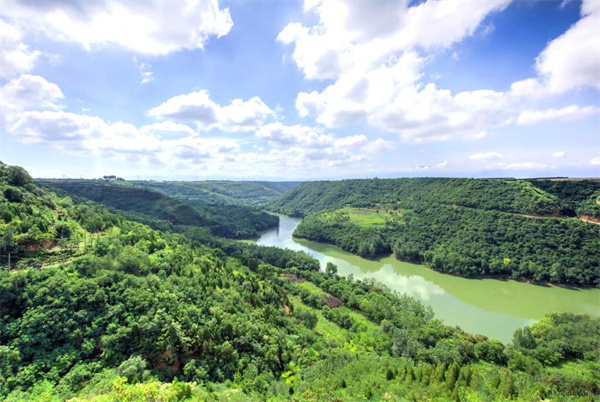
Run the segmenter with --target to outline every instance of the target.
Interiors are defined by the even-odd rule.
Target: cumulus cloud
[[[189,0],[172,2],[162,1],[131,1],[123,2],[112,0],[90,1],[57,1],[33,2],[14,0],[4,0],[1,14],[34,30],[40,31],[55,40],[79,43],[87,49],[108,45],[119,46],[141,54],[163,55],[184,49],[202,49],[210,36],[223,36],[229,32],[233,24],[228,8],[221,9],[217,0]]]
[[[246,101],[235,99],[229,105],[221,106],[211,100],[208,91],[203,90],[176,96],[148,111],[149,116],[161,119],[171,119],[187,123],[195,123],[200,129],[208,130],[215,128],[225,131],[234,132],[251,131],[262,125],[268,117],[274,113],[260,98],[254,97]]]
[[[582,107],[578,105],[571,105],[558,109],[554,109],[552,108],[544,110],[528,111],[523,111],[519,116],[517,120],[517,124],[522,125],[533,125],[543,121],[552,120],[572,120],[586,117],[591,115],[600,113],[600,107],[590,106]]]
[[[58,103],[64,98],[62,91],[56,84],[49,82],[42,77],[24,74],[8,82],[1,88],[2,110],[2,117],[6,131],[25,143],[40,143],[69,152],[125,158],[129,160],[151,159],[157,161],[167,161],[185,147],[188,156],[195,152],[198,156],[207,154],[213,156],[228,149],[236,149],[237,145],[232,140],[216,140],[197,138],[197,133],[191,127],[171,121],[165,121],[139,127],[122,121],[112,122],[104,120],[100,117],[64,111]]]
[[[563,34],[549,42],[545,49],[539,54],[535,61],[535,66],[538,76],[534,78],[530,78],[513,83],[511,90],[515,95],[536,98],[559,94],[574,89],[586,87],[600,89],[600,38],[598,31],[600,24],[600,3],[596,0],[583,0],[581,8],[581,19],[573,25]]]
[[[598,32],[600,24],[600,3],[596,0],[584,0],[581,9],[582,18],[559,37],[551,41],[548,45],[540,54],[536,60],[536,68],[543,81],[545,81],[550,91],[554,93],[560,93],[575,88],[588,86],[600,89],[600,36]]]
[[[594,158],[589,161],[590,165],[595,166],[600,166],[600,157],[596,157]]]
[[[274,148],[283,149],[291,147],[300,147],[306,150],[311,150],[306,154],[310,157],[317,155],[326,155],[329,151],[326,149],[337,149],[339,150],[358,147],[368,142],[367,137],[363,135],[355,135],[338,138],[331,134],[324,133],[319,128],[301,125],[295,125],[289,126],[285,125],[280,122],[275,122],[260,127],[256,132],[257,137],[268,141],[269,145]]]
[[[469,159],[474,160],[492,159],[495,158],[502,158],[504,155],[500,153],[494,152],[483,152],[481,153],[477,153],[470,156]]]
[[[266,140],[270,149],[262,148],[255,152],[241,151],[241,141],[235,139],[202,137],[200,131],[178,121],[164,119],[156,123],[138,126],[122,121],[108,121],[98,116],[63,111],[57,103],[65,97],[57,85],[37,76],[23,75],[9,82],[2,88],[3,116],[6,132],[22,142],[44,144],[63,151],[80,155],[105,157],[152,166],[164,173],[168,169],[179,173],[200,168],[227,175],[244,173],[251,170],[254,174],[276,176],[278,172],[294,173],[295,177],[301,177],[302,172],[312,171],[315,175],[327,168],[342,169],[347,166],[364,162],[369,156],[363,154],[363,147],[369,145],[367,137],[361,134],[338,137],[319,128],[298,125],[286,126],[278,122],[256,126],[254,138]],[[201,98],[214,108],[214,123],[237,131],[241,127],[254,127],[256,119],[245,112],[249,102],[236,101],[222,108],[196,93],[191,99]],[[186,109],[184,114],[172,113],[176,117],[190,117],[189,122],[196,122],[198,115],[195,110]],[[387,142],[375,141],[376,146],[383,148],[387,146]],[[163,108],[170,110],[171,103]],[[166,114],[156,113],[164,118]],[[181,105],[174,101],[175,106]]]
[[[340,127],[366,120],[372,125],[397,134],[406,141],[417,142],[458,138],[481,138],[489,128],[504,124],[508,119],[505,93],[487,90],[462,92],[454,94],[431,83],[422,84],[423,69],[429,58],[419,53],[450,46],[475,32],[486,16],[507,6],[511,1],[463,2],[444,2],[428,1],[412,6],[403,1],[360,2],[335,0],[305,2],[305,9],[318,15],[319,24],[309,27],[296,23],[289,24],[279,33],[278,40],[285,44],[294,45],[293,58],[307,79],[334,79],[323,91],[300,92],[295,102],[300,117],[312,117],[327,127]]]
[[[62,91],[56,84],[48,82],[43,77],[25,74],[11,80],[0,89],[0,107],[3,120],[8,119],[14,113],[26,110],[51,109],[60,109],[58,102],[64,98]]]
[[[565,152],[561,151],[557,152],[556,152],[551,155],[554,158],[561,158],[565,156],[566,154]]]
[[[293,58],[306,77],[310,79],[335,78],[350,67],[360,65],[364,67],[378,65],[400,51],[421,48],[447,47],[474,33],[486,16],[492,12],[501,10],[509,4],[511,0],[495,0],[483,2],[448,2],[428,1],[409,7],[408,2],[400,0],[389,0],[373,2],[364,2],[337,0],[306,1],[304,11],[315,13],[320,20],[316,26],[307,27],[297,23],[288,24],[278,35],[278,41],[294,46]]]
[[[20,73],[28,72],[32,70],[36,60],[39,56],[41,52],[29,50],[28,46],[22,42],[22,34],[18,28],[5,22],[0,18],[0,50],[0,78],[5,78],[14,76]]]

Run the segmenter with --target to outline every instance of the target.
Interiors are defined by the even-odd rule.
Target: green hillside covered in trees
[[[333,182],[306,182],[295,188],[270,205],[271,210],[296,216],[306,216],[293,235],[316,241],[332,243],[346,250],[368,258],[393,253],[402,260],[424,263],[437,271],[473,277],[493,276],[531,279],[535,281],[590,286],[600,285],[600,226],[583,221],[575,215],[575,211],[583,211],[589,200],[593,198],[598,185],[598,181],[550,182],[571,184],[546,185],[548,192],[535,186],[538,181],[467,179],[394,179],[348,180]],[[380,224],[374,225],[356,218],[358,207],[371,210],[373,214],[381,216]]]
[[[181,201],[170,197],[160,192],[138,187],[128,182],[105,182],[98,180],[40,180],[39,184],[62,190],[72,195],[97,202],[125,213],[129,218],[153,225],[159,228],[165,228],[165,223],[178,226],[207,227],[213,235],[234,238],[257,238],[258,232],[274,227],[278,225],[278,218],[255,208],[242,205],[214,205],[201,200],[194,202]]]
[[[429,309],[413,298],[390,291],[382,284],[337,276],[334,264],[320,272],[318,262],[304,253],[252,245],[204,234],[202,242],[182,235],[175,230],[157,230],[108,210],[104,206],[35,185],[24,169],[0,164],[0,399],[8,401],[170,401],[193,400],[227,401],[470,400],[564,400],[593,401],[600,393],[600,319],[570,314],[553,314],[527,328],[519,329],[509,345],[442,324]]]
[[[278,198],[285,193],[300,184],[299,182],[278,182],[256,181],[196,181],[192,182],[172,181],[134,181],[133,184],[139,187],[155,190],[193,206],[210,204],[215,205],[243,205],[255,207],[262,207]]]

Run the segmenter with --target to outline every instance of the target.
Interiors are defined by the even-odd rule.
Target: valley
[[[599,363],[600,321],[598,315],[597,262],[589,258],[597,240],[597,227],[567,213],[589,197],[567,202],[525,182],[437,180],[321,182],[303,183],[265,201],[262,190],[256,191],[257,204],[248,199],[222,204],[206,201],[204,190],[184,190],[186,183],[171,183],[159,192],[136,182],[107,182],[100,180],[33,180],[23,168],[0,164],[0,397],[7,401],[181,401],[408,400],[528,400],[547,399],[589,401],[600,395]],[[494,246],[511,254],[494,256],[514,280],[481,278],[489,273],[476,269],[459,276],[455,269],[486,260]],[[543,261],[559,252],[567,256],[553,262],[555,286],[524,282],[539,273],[547,276]],[[254,183],[227,182],[231,193],[243,194]],[[501,243],[495,242],[491,224],[510,227]],[[529,218],[519,213],[562,214],[558,217]],[[510,261],[528,257],[525,272]],[[302,215],[303,219],[272,214],[276,210]],[[442,270],[450,256],[455,272]],[[402,262],[408,256],[425,264]],[[353,254],[329,244],[338,242]],[[523,230],[536,230],[522,238]],[[433,202],[444,194],[443,204]]]
[[[267,246],[273,246],[306,252],[320,261],[323,270],[328,262],[336,264],[340,275],[352,275],[357,279],[371,278],[385,284],[393,290],[411,296],[432,307],[437,317],[450,325],[455,325],[471,333],[482,334],[506,343],[510,341],[516,329],[530,324],[552,312],[569,312],[600,317],[600,289],[585,289],[539,285],[511,280],[485,279],[468,279],[437,272],[421,265],[399,261],[392,256],[382,257],[378,259],[365,259],[347,252],[335,246],[292,237],[293,233],[302,219],[281,216],[278,228],[269,230],[263,233],[257,244]]]

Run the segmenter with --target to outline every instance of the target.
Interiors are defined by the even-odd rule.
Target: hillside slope
[[[591,286],[600,285],[600,263],[597,252],[600,248],[600,227],[568,217],[571,200],[563,200],[523,181],[456,179],[404,179],[384,180],[374,179],[303,183],[270,205],[273,210],[294,216],[306,216],[293,235],[312,240],[333,243],[348,251],[370,258],[393,252],[399,259],[423,263],[438,271],[473,277],[493,276],[531,279],[535,281]],[[365,216],[365,208],[379,219],[358,219]]]
[[[197,203],[219,205],[243,205],[255,207],[263,207],[283,194],[300,184],[299,182],[262,182],[240,181],[202,181],[198,182],[170,181],[164,182],[142,181],[134,181],[134,185],[144,188],[155,190],[174,198],[187,203]]]
[[[564,206],[572,215],[585,216],[596,218],[600,218],[600,179],[580,180],[569,180],[565,179],[555,180],[536,179],[538,180],[530,180],[533,185],[560,199]]]
[[[129,183],[124,184],[87,180],[39,180],[40,184],[65,191],[72,195],[88,199],[119,210],[128,212],[130,218],[139,218],[145,223],[150,223],[155,219],[177,225],[204,227],[209,228],[214,235],[235,238],[252,238],[257,236],[259,231],[276,226],[278,222],[277,218],[264,212],[248,207],[231,205],[224,208],[218,208],[202,202],[189,205],[158,192],[133,186]]]
[[[431,204],[452,204],[479,209],[528,214],[537,214],[548,215],[561,213],[561,204],[558,198],[535,187],[529,182],[517,180],[445,178],[406,178],[402,179],[372,179],[308,182],[304,182],[270,204],[268,208],[287,215],[295,216],[317,211],[338,209],[348,205],[358,207],[373,206],[379,204],[390,206],[406,207],[414,205]]]

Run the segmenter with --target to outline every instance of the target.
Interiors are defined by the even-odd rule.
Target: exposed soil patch
[[[53,248],[55,245],[56,247],[56,242],[53,240],[46,240],[45,242],[37,244],[28,245],[26,248],[27,252],[34,252],[41,251],[41,250]]]
[[[323,297],[330,309],[331,308],[336,308],[344,305],[343,302],[339,299],[331,295],[325,294],[324,293]]]
[[[547,214],[541,214],[533,213],[519,214],[526,217],[543,218],[560,218],[565,216],[560,212],[555,212],[557,213]]]
[[[292,274],[283,274],[280,276],[284,279],[288,280],[293,283],[298,283],[305,282],[305,279],[296,275]]]
[[[581,215],[580,218],[581,220],[589,223],[600,224],[600,218],[598,217],[594,217],[586,215]]]
[[[176,355],[174,361],[173,360],[174,354],[171,350],[167,350],[161,354],[155,362],[154,366],[160,370],[164,370],[168,369],[176,373],[181,370],[181,363]],[[173,363],[169,365],[169,361],[173,361]]]

